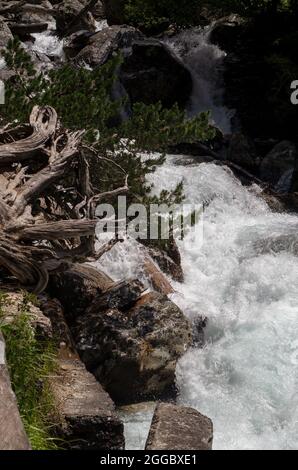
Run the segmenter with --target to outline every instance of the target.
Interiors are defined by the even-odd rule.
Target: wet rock
[[[194,319],[193,324],[193,342],[194,346],[198,348],[202,348],[205,342],[205,333],[204,331],[208,323],[208,318],[205,316],[200,315]]]
[[[3,17],[0,16],[0,50],[1,50],[6,47],[7,47],[9,40],[13,38],[12,32],[11,31],[4,20]]]
[[[156,262],[163,272],[171,276],[173,280],[179,282],[183,282],[184,276],[183,270],[181,262],[181,256],[176,242],[174,238],[169,240],[166,252],[156,247],[150,247],[148,251],[153,260]]]
[[[71,325],[75,320],[75,319],[85,314],[87,308],[101,296],[108,288],[112,287],[114,283],[112,279],[102,272],[90,266],[77,264],[65,271],[57,274],[52,277],[49,286],[52,297],[56,297],[60,301],[63,306],[66,319]]]
[[[150,256],[145,256],[144,261],[144,270],[154,290],[163,294],[168,295],[174,293],[174,290],[171,284],[164,274],[159,268],[159,267],[153,260]]]
[[[32,302],[28,301],[22,293],[8,293],[3,306],[2,307],[2,322],[8,324],[12,323],[15,318],[25,311],[28,316],[30,320],[30,323],[36,332],[37,337],[41,339],[46,339],[51,338],[53,333],[50,319],[45,316],[40,309],[40,308],[33,304]]]
[[[133,45],[131,54],[125,57],[121,70],[121,80],[129,96],[132,103],[141,102],[150,105],[160,101],[167,108],[172,107],[176,102],[181,107],[185,107],[191,95],[193,84],[191,74],[169,48],[157,40],[151,39],[145,39],[141,41],[135,41]]]
[[[123,425],[115,412],[115,408],[111,399],[92,375],[88,373],[82,363],[78,360],[60,360],[57,373],[51,380],[51,390],[53,394],[58,423],[56,430],[58,435],[62,438],[67,448],[71,450],[119,450],[124,449],[124,442]]]
[[[282,141],[273,148],[265,157],[261,162],[260,171],[261,177],[272,184],[276,185],[285,173],[289,170],[293,170],[294,169],[297,153],[296,145],[291,142],[287,141]]]
[[[80,30],[85,29],[92,32],[96,32],[96,27],[94,18],[92,14],[88,12],[79,19],[73,26],[70,31],[68,31],[69,27],[74,20],[84,7],[84,5],[81,1],[77,0],[65,0],[56,6],[56,17],[57,31],[63,35],[66,31],[70,32],[74,32]]]
[[[146,446],[146,450],[211,450],[213,439],[213,425],[211,420],[197,411],[193,409],[166,403],[160,403],[156,408]]]
[[[256,168],[257,163],[257,159],[256,150],[252,141],[249,140],[246,136],[241,133],[234,133],[231,138],[227,156],[228,160],[236,164],[241,166],[252,170]]]
[[[75,61],[77,64],[83,62],[93,67],[99,66],[106,62],[112,55],[116,51],[120,49],[131,47],[134,40],[142,38],[144,36],[137,29],[127,26],[114,26],[107,28],[105,28],[90,37],[88,45],[76,56]]]
[[[30,445],[27,437],[24,428],[19,412],[15,395],[12,389],[8,372],[5,360],[5,345],[3,337],[0,332],[0,413],[0,451],[17,450],[30,450]]]
[[[137,401],[143,397],[161,393],[174,384],[176,363],[192,343],[192,333],[190,324],[178,307],[165,296],[157,293],[150,293],[143,296],[132,309],[125,311],[110,309],[105,312],[99,311],[95,303],[77,322],[76,326],[73,330],[77,349],[88,370],[92,371],[116,402],[126,402]]]

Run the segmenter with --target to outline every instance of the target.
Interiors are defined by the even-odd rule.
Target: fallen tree
[[[83,155],[81,143],[84,131],[71,132],[61,129],[55,109],[47,106],[43,107],[34,106],[30,118],[31,132],[29,136],[0,145],[0,266],[16,278],[20,284],[39,294],[47,286],[50,273],[59,269],[67,268],[70,262],[80,262],[100,257],[118,241],[113,240],[96,252],[95,247],[95,229],[98,222],[95,218],[95,205],[103,198],[128,192],[127,176],[123,187],[108,193],[95,193],[90,182],[88,162]],[[69,177],[70,168],[76,170],[76,184],[71,189],[71,199],[52,198],[49,191],[53,186],[59,183],[63,192],[67,192],[62,180]],[[22,125],[10,132],[7,126],[0,131],[0,137],[2,141],[8,136],[14,135],[23,130]]]

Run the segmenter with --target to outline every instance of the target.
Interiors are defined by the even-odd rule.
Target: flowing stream
[[[260,189],[256,186],[245,188],[228,169],[211,164],[190,163],[186,156],[168,156],[166,163],[148,178],[154,185],[154,192],[158,194],[163,189],[170,189],[183,179],[186,200],[194,204],[206,204],[204,215],[200,222],[203,226],[203,244],[199,246],[190,233],[183,242],[179,242],[186,282],[174,285],[176,292],[173,299],[193,321],[201,313],[209,318],[206,334],[206,344],[202,349],[192,348],[180,361],[177,368],[178,402],[196,408],[214,421],[214,449],[297,449],[298,445],[298,262],[298,216],[272,213],[260,195]],[[214,122],[225,132],[230,132],[231,112],[221,105],[222,84],[220,78],[224,53],[208,42],[208,34],[191,31],[171,39],[171,45],[190,69],[196,81],[190,107],[192,114],[210,108]],[[140,255],[133,242],[128,241],[102,258],[100,265],[117,278],[134,275],[142,276],[138,260]],[[126,418],[127,449],[143,448],[150,416],[145,408],[143,415],[139,409],[135,420]]]
[[[176,292],[172,298],[192,321],[201,313],[209,318],[206,334],[206,344],[202,349],[192,348],[180,361],[177,368],[178,402],[196,408],[214,421],[214,449],[298,449],[298,267],[298,216],[272,213],[260,196],[260,189],[256,186],[246,188],[225,168],[210,164],[198,164],[186,157],[169,155],[165,164],[147,179],[154,184],[154,191],[157,195],[162,189],[171,189],[182,180],[187,201],[193,204],[205,204],[205,212],[199,223],[203,226],[203,245],[197,245],[190,232],[183,242],[179,242],[186,282],[174,285]],[[216,125],[225,133],[230,133],[232,112],[222,105],[222,71],[224,52],[209,42],[210,30],[200,31],[187,31],[166,41],[191,71],[194,81],[194,88],[188,111],[192,115],[209,109]],[[128,240],[104,256],[98,264],[116,279],[134,276],[147,280],[140,266],[141,249],[135,242]],[[123,411],[128,449],[143,449],[154,407],[139,406],[133,415]],[[34,49],[39,52],[61,56],[63,45],[50,31],[35,36]],[[106,26],[101,22],[98,28]]]

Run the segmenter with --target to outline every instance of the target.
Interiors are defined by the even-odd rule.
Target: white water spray
[[[223,99],[223,85],[222,81],[223,69],[223,62],[226,55],[220,48],[210,42],[210,35],[213,27],[208,27],[203,29],[194,29],[190,31],[185,31],[171,38],[168,38],[165,42],[183,62],[190,72],[193,80],[193,92],[189,103],[188,110],[190,116],[194,116],[204,111],[210,111],[213,122],[225,134],[231,133],[231,118],[234,112],[222,105]]]

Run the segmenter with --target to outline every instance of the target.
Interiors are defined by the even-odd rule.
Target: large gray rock
[[[2,17],[0,17],[0,52],[3,48],[7,47],[9,40],[13,38],[13,36],[9,28],[6,23]]]
[[[160,403],[156,408],[146,446],[146,450],[212,450],[213,434],[213,425],[211,420],[197,411],[193,409],[166,403]]]
[[[51,388],[58,417],[57,431],[58,435],[62,438],[67,448],[73,450],[119,450],[124,449],[124,441],[123,426],[115,411],[115,407],[111,399],[101,386],[90,373],[88,373],[83,365],[79,360],[73,359],[69,360],[60,360],[58,369],[56,374],[51,380]]]
[[[28,24],[35,23],[42,23],[46,22],[54,25],[55,20],[52,11],[53,11],[53,7],[50,1],[46,0],[39,1],[37,5],[33,4],[33,2],[28,0],[28,4],[26,10],[20,14],[20,22]]]
[[[64,36],[65,32],[74,32],[78,30],[85,29],[94,32],[96,31],[96,27],[94,18],[91,12],[88,12],[80,18],[80,20],[75,23],[71,31],[69,31],[69,27],[72,22],[83,9],[85,5],[81,1],[77,0],[64,0],[64,1],[55,6],[56,13],[56,17],[57,31]]]
[[[121,80],[129,96],[132,103],[138,102],[142,102],[149,105],[160,101],[164,107],[172,107],[176,102],[180,107],[185,107],[190,98],[193,85],[191,74],[167,46],[155,39],[145,39],[140,41],[135,41],[132,46],[132,52],[125,57],[121,70]]]
[[[88,45],[82,49],[76,57],[75,62],[79,64],[83,62],[93,67],[99,66],[106,62],[110,58],[112,57],[112,54],[120,49],[131,47],[133,41],[141,38],[144,36],[136,29],[129,26],[111,26],[100,31],[90,37]]]
[[[30,445],[27,437],[24,428],[19,412],[15,395],[12,390],[9,376],[5,360],[5,345],[3,337],[0,332],[0,450],[30,450]]]
[[[138,401],[140,398],[162,393],[174,384],[176,364],[178,360],[192,343],[192,332],[191,325],[177,306],[165,296],[154,292],[144,295],[131,310],[114,308],[103,311],[94,303],[84,316],[77,321],[76,326],[73,330],[77,349],[88,370],[92,371],[116,402],[127,402]]]
[[[296,146],[292,142],[286,141],[282,141],[274,147],[262,161],[260,168],[261,177],[272,184],[276,185],[286,172],[294,169],[297,152]]]

